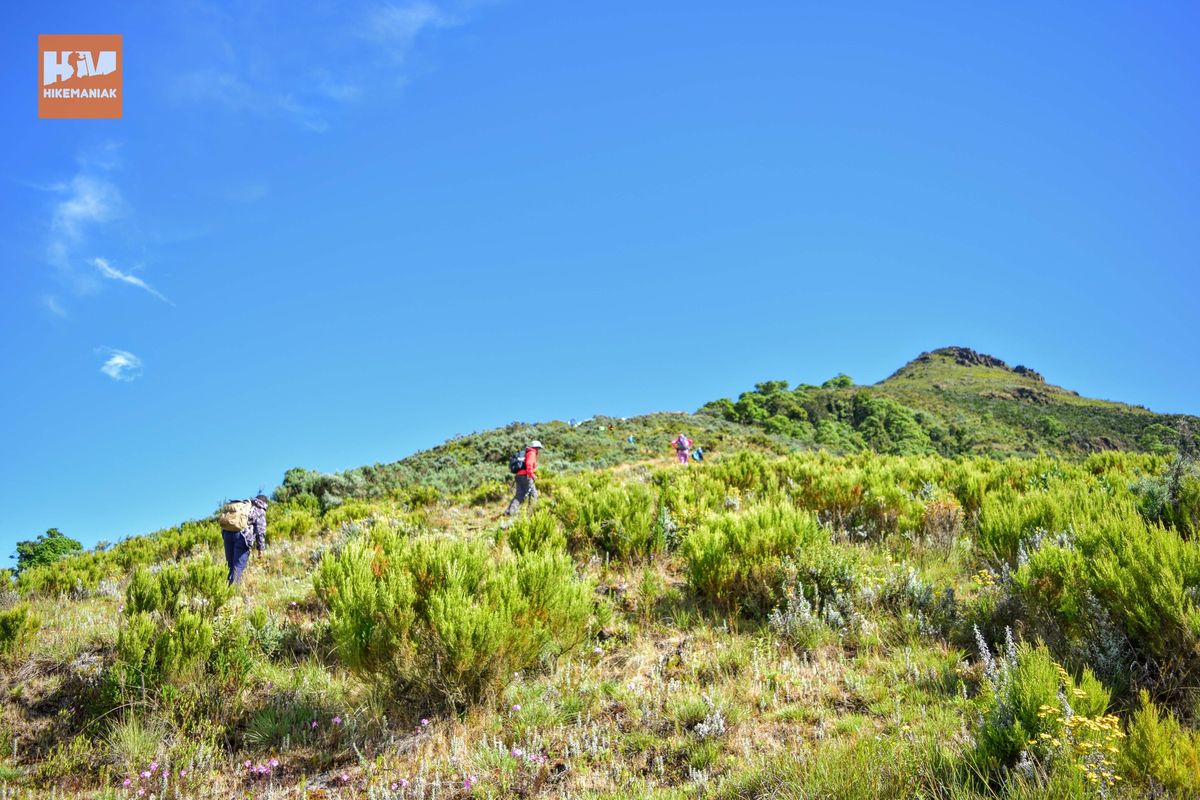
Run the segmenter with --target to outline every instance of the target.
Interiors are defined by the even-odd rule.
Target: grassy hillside
[[[919,358],[876,387],[767,385],[704,413],[523,425],[461,437],[398,462],[335,474],[289,470],[268,513],[270,546],[233,590],[225,586],[220,531],[208,518],[24,570],[0,598],[0,787],[10,797],[156,798],[657,798],[1194,798],[1200,796],[1200,478],[1186,440],[1149,452],[1092,452],[1069,437],[1029,434],[1022,403],[1046,410],[1114,443],[1136,442],[1157,417],[1144,410],[1087,400],[974,353],[941,351]],[[540,506],[511,523],[498,515],[509,497],[506,457],[535,435],[545,443]],[[685,467],[672,463],[669,441],[682,428],[708,450],[708,460]],[[1058,440],[1063,456],[997,457],[1033,447]]]
[[[1200,432],[1200,420],[1182,415],[1164,415],[1121,403],[1090,399],[1046,382],[1038,372],[1023,366],[1010,367],[996,358],[964,348],[949,347],[922,354],[877,385],[858,386],[842,375],[820,386],[804,385],[791,389],[783,382],[765,382],[735,401],[721,400],[709,404],[701,411],[728,420],[751,424],[804,441],[847,451],[867,449],[894,454],[910,453],[1032,455],[1041,452],[1074,456],[1104,450],[1165,453],[1177,446],[1180,422],[1189,423],[1192,436]]]

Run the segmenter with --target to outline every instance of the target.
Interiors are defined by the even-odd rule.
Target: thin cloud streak
[[[168,304],[174,306],[174,303],[140,278],[120,271],[111,266],[106,259],[97,257],[90,260],[104,278],[126,283],[141,289]]]

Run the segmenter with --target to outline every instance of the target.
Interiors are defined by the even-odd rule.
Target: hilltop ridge
[[[976,351],[968,347],[956,346],[948,346],[922,353],[879,383],[883,383],[920,372],[922,366],[936,363],[939,359],[952,359],[955,365],[965,367],[982,367],[1004,370],[1037,382],[1045,383],[1044,377],[1038,372],[1021,364],[1010,368],[1002,359]]]
[[[1076,455],[1109,450],[1166,453],[1177,446],[1181,422],[1196,433],[1200,419],[1186,415],[1159,414],[1125,403],[1083,397],[1076,391],[1049,383],[1039,371],[1024,365],[1009,366],[1004,360],[963,346],[949,346],[922,353],[878,383],[859,386],[843,374],[818,386],[804,383],[790,390],[786,381],[767,381],[733,400],[718,400],[704,406],[700,411],[840,451],[870,450],[896,454],[915,453],[1017,455],[1044,453]]]

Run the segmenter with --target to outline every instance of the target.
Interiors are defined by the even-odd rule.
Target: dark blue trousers
[[[232,584],[238,582],[248,562],[250,552],[250,548],[241,532],[222,531],[226,561],[229,569],[228,578],[228,583]]]

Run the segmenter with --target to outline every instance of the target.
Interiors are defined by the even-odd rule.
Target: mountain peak
[[[884,382],[919,371],[921,366],[938,364],[962,367],[982,367],[1002,370],[1041,383],[1045,383],[1044,377],[1038,372],[1023,365],[1010,366],[1004,361],[994,356],[978,352],[971,348],[959,346],[947,346],[923,353],[902,367],[890,376]]]

